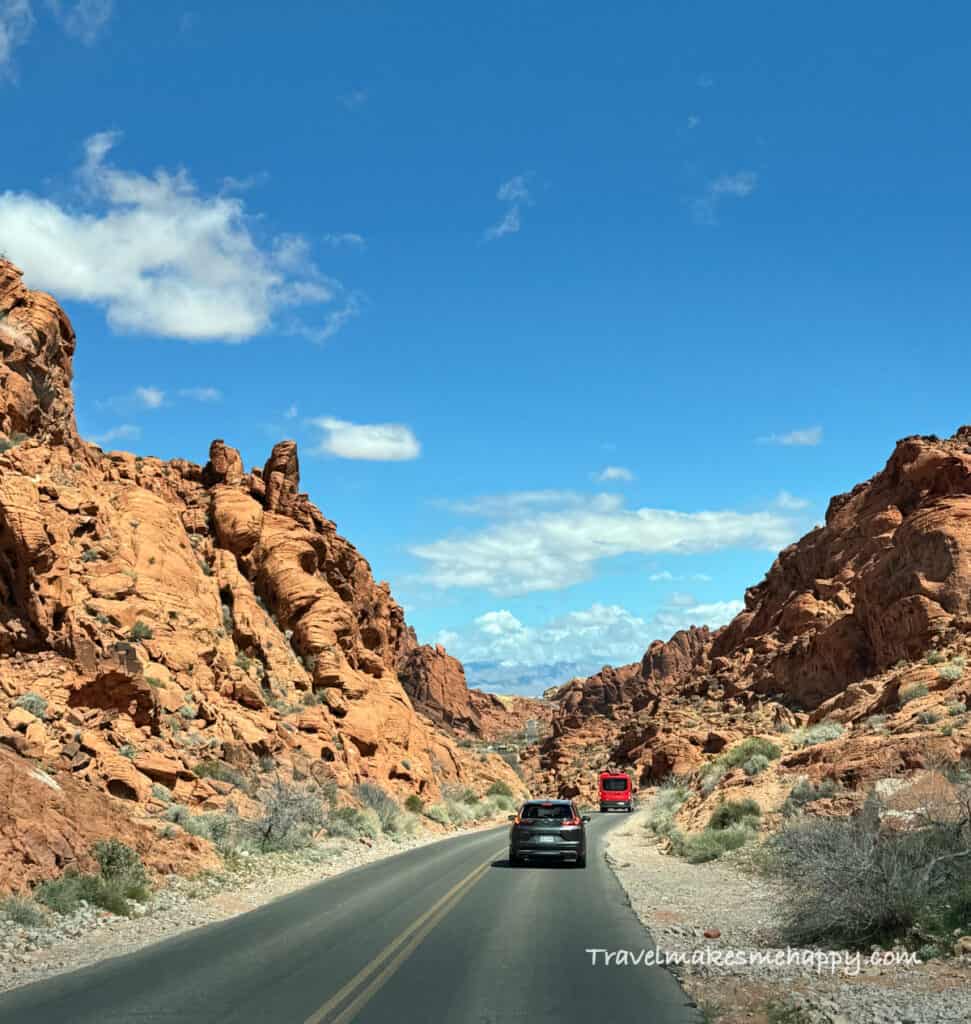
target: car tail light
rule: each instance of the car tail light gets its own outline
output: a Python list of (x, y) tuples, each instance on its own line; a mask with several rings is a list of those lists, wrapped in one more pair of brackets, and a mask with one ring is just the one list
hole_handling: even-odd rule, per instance
[(578, 826), (582, 823), (582, 819), (579, 817), (573, 817), (575, 818), (564, 819), (564, 826)]

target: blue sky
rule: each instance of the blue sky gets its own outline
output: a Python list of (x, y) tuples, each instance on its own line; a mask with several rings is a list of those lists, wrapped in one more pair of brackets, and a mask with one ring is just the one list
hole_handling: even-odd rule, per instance
[(285, 15), (251, 3), (137, 4), (120, 0), (0, 0), (0, 76), (6, 140), (0, 183), (0, 248), (63, 302), (79, 331), (75, 389), (82, 432), (106, 446), (204, 461), (210, 439), (222, 436), (260, 466), (275, 439), (300, 441), (304, 488), (391, 584), (423, 641), (443, 640), (501, 689), (638, 658), (649, 641), (690, 622), (724, 622), (782, 545), (824, 517), (827, 498), (878, 471), (901, 435), (950, 432), (969, 419), (971, 14), (956, 2), (922, 11), (873, 3), (814, 5), (801, 11), (775, 5), (511, 3), (480, 4), (289, 3)]

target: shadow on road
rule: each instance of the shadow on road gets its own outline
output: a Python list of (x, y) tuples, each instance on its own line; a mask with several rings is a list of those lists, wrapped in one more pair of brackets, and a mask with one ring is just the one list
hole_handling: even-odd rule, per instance
[(526, 870), (548, 870), (552, 869), (557, 870), (575, 870), (575, 865), (570, 862), (566, 862), (550, 860), (542, 861), (536, 861), (514, 864), (505, 858), (491, 862), (491, 868), (510, 869), (519, 871)]

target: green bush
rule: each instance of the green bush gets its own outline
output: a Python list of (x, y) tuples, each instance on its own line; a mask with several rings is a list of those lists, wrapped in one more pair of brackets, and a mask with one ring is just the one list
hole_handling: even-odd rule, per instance
[(487, 796), (492, 796), (513, 797), (513, 790), (504, 780), (497, 780), (492, 783), (487, 791)]
[(97, 548), (89, 548), (82, 552), (80, 557), (82, 562), (88, 563), (99, 560), (103, 557), (103, 553)]
[(46, 922), (46, 916), (43, 911), (34, 900), (19, 896), (13, 895), (0, 900), (0, 914), (12, 923), (25, 927), (37, 928)]
[(803, 748), (837, 739), (844, 733), (844, 727), (838, 722), (826, 721), (797, 731), (793, 734), (792, 743), (797, 748)]
[(781, 753), (780, 747), (768, 739), (757, 737), (751, 737), (746, 739), (718, 757), (715, 761), (729, 768), (739, 767), (754, 756), (761, 756), (769, 760), (773, 760), (779, 757)]
[(720, 831), (738, 824), (745, 824), (750, 827), (758, 822), (761, 815), (761, 810), (758, 804), (751, 798), (738, 801), (727, 801), (718, 805), (710, 817), (708, 825), (709, 829)]
[(150, 894), (147, 876), (138, 853), (117, 839), (96, 843), (91, 852), (101, 867), (98, 874), (82, 874), (71, 868), (58, 878), (39, 884), (34, 891), (34, 898), (59, 914), (70, 914), (78, 909), (82, 901), (120, 915), (129, 915), (131, 911), (129, 900), (146, 901)]
[(918, 713), (916, 720), (922, 724), (934, 724), (940, 719), (940, 715), (934, 711), (926, 710)]
[(961, 679), (964, 673), (964, 668), (963, 664), (957, 664), (955, 660), (939, 669), (938, 673), (938, 677), (941, 681), (950, 682), (955, 682)]
[(402, 824), (401, 809), (397, 802), (381, 787), (372, 783), (360, 783), (355, 788), (354, 793), (358, 800), (377, 815), (382, 831), (392, 833), (399, 831)]
[(331, 811), (326, 820), (326, 826), (329, 834), (336, 837), (357, 838), (362, 837), (377, 838), (381, 831), (380, 823), (373, 811), (365, 812), (353, 807), (342, 807)]
[(31, 692), (27, 692), (16, 699), (15, 706), (21, 707), (29, 712), (37, 718), (43, 718), (46, 712), (48, 706), (48, 702), (38, 694)]
[(716, 789), (719, 783), (727, 772), (727, 768), (720, 760), (715, 760), (704, 767), (701, 772), (700, 785), (702, 794), (707, 797)]
[(675, 819), (680, 808), (688, 797), (689, 790), (682, 784), (672, 781), (664, 784), (658, 791), (650, 807), (645, 827), (658, 836), (670, 836), (675, 829)]
[(786, 799), (782, 807), (783, 816), (790, 817), (799, 812), (807, 805), (817, 800), (830, 797), (835, 794), (837, 787), (836, 783), (831, 779), (824, 779), (817, 786), (807, 779), (803, 778), (796, 782)]
[(450, 814), (449, 807), (443, 803), (439, 803), (427, 807), (424, 812), (426, 816), (432, 820), (444, 825), (450, 824), (452, 819)]
[(966, 708), (963, 704), (957, 703), (948, 705), (947, 712), (950, 717), (957, 717), (965, 713)]
[(864, 722), (864, 727), (870, 731), (877, 732), (883, 731), (889, 716), (882, 714), (876, 714), (868, 717)]
[(671, 834), (672, 848), (675, 853), (693, 864), (708, 862), (720, 858), (725, 852), (740, 848), (755, 837), (755, 831), (744, 824), (734, 824), (719, 830), (707, 829), (701, 833), (693, 836), (684, 836), (678, 832)]
[(748, 776), (753, 777), (762, 772), (771, 763), (765, 755), (757, 754), (744, 762), (742, 766), (743, 770)]
[(145, 623), (138, 619), (134, 624), (129, 632), (129, 639), (136, 642), (145, 640), (152, 639), (154, 635), (152, 629)]
[(915, 699), (925, 696), (929, 693), (928, 687), (923, 684), (911, 684), (901, 689), (898, 696), (900, 705), (902, 706)]
[(794, 945), (820, 945), (866, 949), (873, 943), (885, 944), (901, 940), (925, 942), (929, 931), (939, 935), (941, 943), (953, 942), (953, 928), (971, 926), (971, 895), (966, 855), (971, 843), (971, 823), (959, 798), (951, 811), (942, 812), (940, 820), (905, 830), (883, 828), (879, 802), (871, 795), (862, 812), (848, 819), (799, 815), (766, 842), (761, 867), (781, 883), (784, 940)]
[(423, 807), (423, 800), (416, 794), (411, 794), (406, 799), (404, 805), (406, 810), (412, 813), (421, 814)]
[(931, 650), (926, 655), (925, 660), (928, 665), (940, 664), (946, 660), (943, 654), (935, 650)]

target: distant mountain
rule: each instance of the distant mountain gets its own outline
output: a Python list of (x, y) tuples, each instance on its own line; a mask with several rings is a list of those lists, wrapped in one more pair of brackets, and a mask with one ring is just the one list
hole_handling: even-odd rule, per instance
[(559, 685), (575, 677), (587, 677), (606, 665), (609, 659), (605, 657), (581, 661), (561, 661), (538, 665), (492, 661), (464, 662), (468, 687), (490, 692), (537, 696), (550, 687)]

